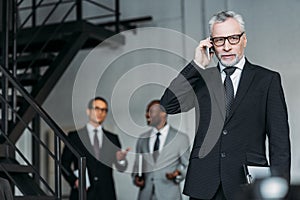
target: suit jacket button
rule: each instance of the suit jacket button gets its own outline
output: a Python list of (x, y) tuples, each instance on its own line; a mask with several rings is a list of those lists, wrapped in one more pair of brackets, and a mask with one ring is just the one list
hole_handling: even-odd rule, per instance
[(222, 158), (225, 158), (226, 157), (226, 153), (224, 152), (222, 152), (221, 155)]
[(223, 130), (223, 135), (227, 135), (228, 133), (228, 131), (227, 130)]
[(98, 181), (98, 177), (94, 177), (94, 181)]

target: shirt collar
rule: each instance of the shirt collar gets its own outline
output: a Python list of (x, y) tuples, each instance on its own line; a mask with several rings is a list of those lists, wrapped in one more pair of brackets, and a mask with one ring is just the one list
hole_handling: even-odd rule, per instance
[(97, 126), (99, 127), (94, 127), (92, 124), (88, 123), (87, 124), (87, 128), (89, 132), (94, 132), (95, 128), (96, 129), (98, 130), (98, 134), (102, 129), (102, 125)]
[(152, 133), (155, 134), (158, 132), (162, 133), (160, 134), (162, 135), (166, 135), (168, 132), (170, 127), (169, 124), (166, 124), (164, 127), (159, 130), (155, 128), (153, 128)]
[[(240, 61), (236, 64), (234, 66), (241, 70), (242, 71), (244, 67), (246, 61), (245, 56), (243, 56)], [(220, 72), (223, 72), (224, 68), (227, 68), (224, 66), (219, 62), (220, 70)]]

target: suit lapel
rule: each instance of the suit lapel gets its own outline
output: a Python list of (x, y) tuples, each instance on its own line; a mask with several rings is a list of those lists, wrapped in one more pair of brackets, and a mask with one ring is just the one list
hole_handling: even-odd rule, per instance
[(171, 127), (170, 127), (167, 135), (166, 140), (164, 144), (164, 147), (166, 147), (169, 143), (170, 142), (172, 141), (175, 135), (175, 132), (173, 128)]
[[(170, 150), (170, 146), (168, 147), (169, 143), (173, 141), (175, 136), (176, 136), (176, 130), (174, 129), (170, 126), (169, 131), (168, 131), (166, 139), (163, 146), (163, 150), (161, 151), (160, 152), (156, 162), (156, 165), (160, 165), (160, 164), (165, 162), (166, 160), (164, 159), (168, 156), (165, 155), (168, 155), (170, 151), (168, 150)], [(174, 149), (171, 150), (174, 151)]]
[(150, 145), (149, 147), (150, 140), (152, 129), (149, 131), (148, 131), (146, 135), (148, 136), (145, 139), (144, 137), (142, 148), (143, 146), (143, 148), (142, 152), (145, 157), (147, 157), (144, 159), (151, 161), (149, 162), (154, 163), (154, 160), (152, 154), (150, 154)]
[(85, 126), (84, 128), (79, 131), (78, 130), (78, 135), (85, 148), (89, 151), (90, 154), (94, 155), (93, 147), (92, 146), (88, 133), (87, 127)]
[(246, 94), (251, 84), (255, 74), (254, 66), (251, 64), (246, 60), (246, 62), (243, 70), (241, 76), (236, 96), (232, 105), (231, 111), (225, 123), (227, 123), (230, 119), (235, 111), (238, 107)]
[(213, 80), (208, 81), (210, 82), (211, 90), (212, 88), (213, 98), (214, 98), (216, 102), (221, 115), (224, 120), (225, 120), (225, 98), (224, 85), (223, 85), (219, 69), (216, 67), (217, 68), (213, 68), (213, 70), (210, 70), (211, 75), (209, 77), (213, 79)]
[(143, 153), (149, 153), (150, 151), (150, 147), (149, 146), (151, 134), (151, 130), (147, 132), (147, 136), (144, 140), (143, 151)]
[(224, 89), (224, 85), (223, 85), (220, 73), (219, 66), (216, 67), (208, 68), (205, 70), (200, 70), (200, 73), (203, 78), (204, 79), (207, 86), (208, 91), (209, 89), (209, 93), (211, 100), (212, 107), (213, 105), (214, 107), (216, 103), (217, 107), (215, 108), (219, 110), (220, 114), (222, 117), (223, 121), (225, 121), (225, 101), (224, 94), (225, 96)]

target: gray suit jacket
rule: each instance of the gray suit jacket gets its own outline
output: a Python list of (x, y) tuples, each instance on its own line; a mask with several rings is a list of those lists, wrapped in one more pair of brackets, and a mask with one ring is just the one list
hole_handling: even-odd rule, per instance
[(141, 188), (138, 195), (138, 200), (146, 200), (151, 199), (152, 193), (153, 188), (155, 188), (154, 192), (158, 200), (177, 200), (181, 199), (181, 193), (179, 183), (166, 179), (166, 173), (171, 173), (177, 169), (181, 171), (181, 175), (182, 177), (180, 181), (184, 179), (186, 174), (186, 168), (187, 168), (190, 151), (190, 147), (188, 136), (171, 127), (170, 128), (164, 146), (158, 157), (155, 163), (153, 159), (153, 155), (149, 153), (149, 141), (151, 130), (141, 135), (141, 138), (137, 141), (136, 150), (137, 155), (135, 161), (132, 175), (133, 180), (137, 174), (138, 170), (139, 155), (142, 154), (143, 160), (142, 165), (143, 171), (143, 175), (145, 180), (145, 184), (144, 188)]

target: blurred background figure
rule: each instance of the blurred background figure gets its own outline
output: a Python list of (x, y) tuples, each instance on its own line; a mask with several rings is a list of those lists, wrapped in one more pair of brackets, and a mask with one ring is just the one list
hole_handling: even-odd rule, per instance
[[(113, 177), (113, 171), (112, 169), (113, 165), (120, 171), (125, 171), (127, 164), (126, 156), (129, 149), (125, 151), (121, 151), (121, 144), (117, 135), (106, 130), (101, 126), (107, 116), (108, 108), (108, 103), (103, 97), (96, 97), (89, 101), (86, 112), (89, 119), (88, 123), (83, 128), (69, 133), (68, 136), (70, 140), (76, 148), (86, 156), (86, 163), (90, 185), (87, 189), (87, 200), (116, 200), (116, 195)], [(69, 183), (72, 189), (71, 188), (70, 200), (78, 200), (78, 191), (79, 181), (77, 177), (74, 173), (78, 168), (78, 162), (75, 156), (68, 148), (64, 148), (62, 156), (62, 163), (67, 171), (62, 170), (65, 178)], [(71, 168), (72, 164), (75, 165), (73, 169)]]
[[(181, 199), (181, 190), (179, 184), (185, 177), (189, 156), (189, 143), (188, 136), (171, 127), (167, 122), (167, 115), (159, 100), (153, 100), (148, 105), (146, 111), (146, 118), (148, 126), (152, 127), (152, 129), (141, 135), (136, 144), (136, 151), (137, 155), (135, 160), (132, 177), (135, 185), (140, 188), (138, 195), (138, 200), (177, 200)], [(138, 171), (140, 162), (139, 161), (140, 155), (142, 155), (142, 169), (143, 173), (139, 175)]]

